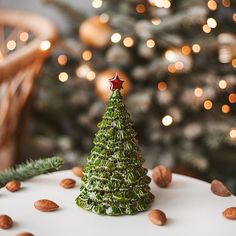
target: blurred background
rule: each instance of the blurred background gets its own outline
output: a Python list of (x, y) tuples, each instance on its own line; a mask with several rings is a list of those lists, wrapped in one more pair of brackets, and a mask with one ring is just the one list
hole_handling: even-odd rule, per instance
[(223, 180), (236, 192), (236, 38), (236, 3), (232, 0), (190, 0), (186, 1), (174, 0), (72, 0), (44, 0), (40, 1), (22, 0), (0, 0), (0, 160), (1, 169), (29, 158), (35, 158), (57, 155), (64, 157), (68, 167), (78, 164), (83, 165), (93, 145), (92, 141), (97, 129), (96, 124), (100, 121), (110, 94), (108, 81), (117, 71), (121, 78), (126, 81), (123, 92), (124, 99), (135, 125), (146, 166), (152, 168), (159, 163), (170, 167), (176, 172), (209, 181), (215, 178)]

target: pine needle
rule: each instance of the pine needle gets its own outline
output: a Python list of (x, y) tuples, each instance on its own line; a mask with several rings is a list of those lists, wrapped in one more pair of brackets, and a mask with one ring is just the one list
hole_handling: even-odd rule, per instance
[(18, 180), (22, 181), (33, 177), (36, 176), (47, 173), (57, 170), (63, 165), (64, 161), (61, 157), (50, 157), (52, 158), (48, 158), (36, 160), (29, 160), (22, 164), (18, 165), (15, 167), (7, 169), (3, 171), (0, 171), (0, 188), (5, 186), (7, 182), (11, 181), (12, 180)]

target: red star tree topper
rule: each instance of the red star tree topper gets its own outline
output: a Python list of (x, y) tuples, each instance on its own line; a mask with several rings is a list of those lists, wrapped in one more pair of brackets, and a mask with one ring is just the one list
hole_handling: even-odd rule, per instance
[(113, 90), (119, 89), (123, 89), (123, 83), (126, 81), (121, 80), (118, 75), (117, 72), (113, 78), (109, 80), (111, 84), (110, 89)]

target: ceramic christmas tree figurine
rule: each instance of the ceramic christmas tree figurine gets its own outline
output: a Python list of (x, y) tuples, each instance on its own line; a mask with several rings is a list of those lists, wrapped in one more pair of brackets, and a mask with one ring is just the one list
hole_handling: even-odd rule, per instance
[(154, 197), (150, 190), (149, 184), (151, 180), (147, 175), (147, 169), (141, 167), (144, 161), (141, 156), (141, 152), (136, 139), (136, 134), (133, 128), (132, 122), (123, 102), (120, 90), (124, 81), (120, 80), (117, 73), (114, 78), (110, 80), (112, 93), (102, 120), (98, 125), (99, 129), (94, 140), (94, 146), (88, 159), (87, 164), (84, 170), (84, 175), (82, 179), (82, 184), (79, 195), (76, 200), (77, 204), (84, 209), (103, 215), (111, 215), (134, 214), (148, 209)]

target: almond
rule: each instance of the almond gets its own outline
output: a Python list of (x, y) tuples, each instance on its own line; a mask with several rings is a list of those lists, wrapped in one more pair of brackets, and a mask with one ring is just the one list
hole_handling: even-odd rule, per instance
[(83, 177), (83, 168), (79, 166), (76, 166), (72, 168), (72, 171), (75, 175), (79, 177)]
[(162, 225), (166, 224), (167, 220), (165, 213), (163, 211), (156, 209), (151, 211), (150, 211), (148, 215), (149, 218), (151, 222), (157, 225)]
[(226, 197), (231, 195), (231, 192), (229, 190), (221, 181), (217, 180), (213, 180), (211, 183), (211, 191), (215, 194), (219, 196)]
[(170, 169), (162, 165), (160, 165), (158, 166), (153, 169), (152, 176), (153, 181), (160, 187), (162, 188), (166, 187), (171, 183), (172, 179), (172, 173)]
[(13, 220), (7, 215), (0, 215), (0, 229), (6, 229), (11, 228), (13, 224)]
[(225, 209), (223, 213), (223, 216), (228, 219), (231, 220), (236, 220), (236, 207), (232, 207)]
[(60, 183), (60, 187), (61, 186), (64, 188), (68, 188), (66, 189), (70, 188), (73, 188), (75, 186), (76, 182), (74, 179), (66, 178), (67, 179), (63, 179)]
[(17, 236), (35, 236), (31, 233), (27, 232), (23, 232), (16, 235)]
[(34, 203), (34, 207), (38, 210), (43, 212), (47, 212), (56, 211), (59, 207), (56, 203), (50, 200), (46, 199), (41, 199), (39, 200)]
[(9, 182), (6, 184), (6, 189), (11, 192), (15, 192), (19, 190), (21, 186), (21, 183), (17, 180), (13, 180)]

